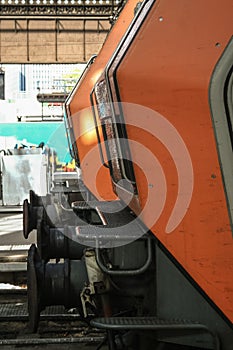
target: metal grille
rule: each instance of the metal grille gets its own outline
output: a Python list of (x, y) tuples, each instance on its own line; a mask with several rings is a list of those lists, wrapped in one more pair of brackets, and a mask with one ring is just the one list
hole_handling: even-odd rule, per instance
[[(28, 320), (28, 310), (27, 303), (3, 303), (5, 304), (0, 304), (0, 321), (21, 320)], [(78, 313), (76, 312), (70, 312), (66, 310), (63, 306), (48, 306), (50, 307), (46, 307), (46, 309), (41, 312), (41, 319), (54, 319), (58, 320), (62, 318), (63, 319), (79, 319), (80, 317)]]
[(6, 19), (6, 15), (9, 18), (27, 17), (44, 16), (47, 18), (52, 17), (94, 17), (99, 16), (104, 17), (104, 16), (108, 17), (114, 13), (120, 8), (121, 8), (124, 1), (118, 0), (0, 0), (0, 18)]

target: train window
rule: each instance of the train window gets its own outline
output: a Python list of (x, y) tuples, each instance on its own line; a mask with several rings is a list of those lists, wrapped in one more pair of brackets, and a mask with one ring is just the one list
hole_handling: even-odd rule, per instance
[(70, 117), (70, 112), (68, 107), (66, 105), (66, 108), (64, 114), (64, 123), (66, 131), (67, 141), (68, 139), (69, 152), (72, 158), (75, 159), (77, 166), (80, 166), (79, 156), (74, 134), (73, 127), (71, 123), (71, 119), (69, 119), (68, 114)]
[(232, 64), (233, 60), (233, 38), (226, 48), (222, 56), (216, 66), (210, 84), (210, 103), (216, 140), (223, 179), (228, 205), (230, 219), (233, 228), (233, 152), (233, 79), (233, 68)]
[(229, 130), (231, 137), (232, 149), (233, 147), (233, 67), (229, 76), (229, 82), (227, 86), (227, 106), (226, 106), (228, 111), (229, 117)]
[(110, 103), (109, 105), (105, 88), (104, 81), (101, 81), (93, 91), (92, 91), (90, 96), (93, 114), (95, 122), (96, 129), (98, 142), (99, 145), (100, 155), (103, 165), (109, 168), (112, 177), (115, 181), (119, 181), (121, 177), (120, 172), (120, 164), (118, 155), (118, 151), (116, 141), (116, 136), (114, 128), (112, 124)]
[[(96, 84), (94, 91), (95, 95), (95, 100), (97, 104), (98, 115), (102, 126), (103, 138), (105, 142), (107, 158), (112, 178), (115, 183), (119, 183), (119, 181), (124, 180), (124, 188), (130, 192), (136, 192), (136, 187), (131, 185), (135, 183), (134, 179), (133, 168), (130, 159), (126, 133), (124, 129), (124, 124), (119, 114), (116, 114), (109, 101), (107, 88), (105, 80), (103, 80)], [(92, 96), (92, 105), (94, 99)]]

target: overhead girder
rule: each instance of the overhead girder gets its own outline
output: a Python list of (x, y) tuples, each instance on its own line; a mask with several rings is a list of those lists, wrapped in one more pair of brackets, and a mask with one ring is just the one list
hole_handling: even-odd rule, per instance
[(124, 2), (119, 0), (72, 0), (68, 2), (68, 0), (0, 0), (0, 63), (86, 63), (91, 56), (98, 53), (104, 43), (106, 36), (115, 20), (118, 16)]

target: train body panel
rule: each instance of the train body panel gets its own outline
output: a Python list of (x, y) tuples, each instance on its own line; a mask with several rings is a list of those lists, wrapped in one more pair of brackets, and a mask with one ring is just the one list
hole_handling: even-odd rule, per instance
[[(130, 0), (125, 5), (123, 10), (116, 21), (107, 37), (103, 47), (94, 61), (88, 68), (84, 76), (77, 85), (67, 101), (66, 106), (68, 117), (74, 133), (74, 138), (77, 145), (82, 176), (85, 184), (94, 195), (99, 199), (107, 200), (116, 199), (116, 198), (112, 190), (112, 187), (108, 171), (102, 164), (99, 156), (98, 143), (95, 131), (95, 126), (92, 115), (90, 97), (91, 90), (101, 74), (106, 64), (116, 48), (123, 35), (127, 29), (134, 16), (134, 12), (137, 2), (136, 0)], [(96, 181), (92, 181), (94, 177)]]
[(233, 285), (232, 281), (233, 261), (232, 225), (233, 219), (233, 193), (232, 130), (233, 112), (232, 93), (233, 79), (232, 0), (185, 1), (149, 0), (139, 2), (128, 0), (98, 56), (88, 63), (87, 69), (66, 102), (67, 123), (82, 173), (76, 188), (76, 197), (68, 196), (69, 202), (65, 200), (69, 187), (61, 198), (52, 195), (44, 199), (31, 194), (29, 203), (24, 203), (24, 234), (26, 239), (31, 229), (37, 229), (37, 248), (33, 245), (29, 251), (28, 264), (29, 318), (34, 332), (38, 325), (38, 317), (43, 307), (59, 303), (67, 307), (74, 307), (94, 327), (106, 330), (109, 350), (191, 349), (232, 350), (233, 338)]
[[(128, 137), (140, 205), (143, 209), (141, 213), (137, 213), (181, 265), (232, 323), (233, 321), (233, 287), (232, 283), (233, 261), (233, 246), (231, 225), (218, 152), (209, 100), (210, 86), (215, 67), (229, 44), (232, 36), (231, 1), (223, 1), (220, 6), (219, 1), (193, 2), (180, 1), (173, 3), (165, 0), (153, 3), (149, 1), (144, 7), (122, 46), (115, 53), (105, 72), (111, 90), (112, 102), (121, 101), (121, 107), (115, 106), (115, 114), (121, 108)], [(149, 160), (149, 152), (153, 163), (160, 162), (163, 172), (159, 166), (154, 167)], [(148, 149), (148, 158), (143, 163), (144, 153), (144, 148)], [(103, 76), (98, 83), (103, 82)]]

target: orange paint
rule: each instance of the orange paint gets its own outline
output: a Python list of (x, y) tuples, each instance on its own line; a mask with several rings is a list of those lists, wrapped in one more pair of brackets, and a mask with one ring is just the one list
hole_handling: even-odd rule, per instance
[[(86, 186), (89, 188), (98, 199), (111, 200), (117, 199), (113, 191), (108, 169), (102, 165), (99, 154), (96, 136), (92, 127), (93, 123), (90, 118), (91, 110), (90, 93), (94, 85), (101, 74), (106, 64), (110, 58), (128, 27), (134, 16), (134, 9), (138, 1), (136, 0), (129, 0), (124, 7), (119, 16), (108, 35), (103, 47), (94, 62), (89, 68), (85, 75), (85, 78), (79, 82), (67, 101), (66, 108), (69, 112), (69, 118), (74, 130), (74, 134), (79, 154), (80, 164), (82, 171), (82, 176)], [(85, 159), (92, 148), (95, 148), (92, 154), (94, 164), (92, 164), (92, 174), (90, 172)], [(99, 173), (97, 179), (93, 177), (93, 174)], [(100, 177), (102, 181), (97, 181)]]
[[(159, 218), (150, 228), (171, 253), (210, 298), (229, 319), (233, 322), (233, 242), (226, 200), (219, 162), (208, 97), (210, 80), (217, 63), (232, 36), (232, 0), (215, 1), (190, 1), (180, 0), (173, 2), (169, 0), (161, 0), (156, 2), (121, 61), (116, 71), (116, 76), (121, 102), (132, 103), (147, 107), (157, 112), (175, 128), (184, 142), (190, 155), (193, 170), (194, 184), (191, 201), (181, 222), (170, 233), (166, 233), (166, 227), (177, 197), (179, 188), (179, 178), (174, 161), (165, 146), (148, 132), (143, 130), (138, 131), (131, 125), (132, 121), (129, 110), (123, 108), (128, 138), (146, 147), (157, 158), (163, 169), (166, 179), (167, 188), (165, 205)], [(149, 192), (152, 196), (158, 196), (156, 189), (157, 184), (156, 173), (152, 184), (147, 182), (143, 172), (147, 169), (149, 175), (151, 171), (150, 164), (145, 164), (145, 170), (136, 165), (134, 167), (139, 199), (143, 209), (146, 205)], [(150, 223), (154, 207), (149, 205), (143, 214), (143, 219), (146, 224)], [(131, 143), (130, 149), (133, 160), (138, 159), (138, 150), (136, 144)], [(149, 123), (144, 113), (144, 126)]]

